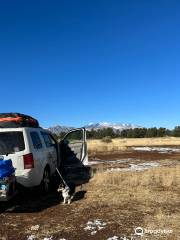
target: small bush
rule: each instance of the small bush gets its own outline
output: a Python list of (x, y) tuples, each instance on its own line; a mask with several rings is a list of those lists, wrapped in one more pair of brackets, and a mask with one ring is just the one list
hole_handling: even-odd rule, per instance
[(101, 139), (101, 141), (105, 143), (109, 143), (112, 142), (112, 138), (109, 136), (107, 136)]

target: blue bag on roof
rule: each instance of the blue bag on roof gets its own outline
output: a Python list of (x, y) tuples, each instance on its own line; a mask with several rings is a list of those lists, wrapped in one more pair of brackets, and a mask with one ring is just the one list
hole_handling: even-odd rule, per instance
[(15, 170), (12, 164), (12, 160), (8, 159), (10, 160), (1, 160), (0, 158), (0, 178), (3, 178), (11, 176), (15, 171)]

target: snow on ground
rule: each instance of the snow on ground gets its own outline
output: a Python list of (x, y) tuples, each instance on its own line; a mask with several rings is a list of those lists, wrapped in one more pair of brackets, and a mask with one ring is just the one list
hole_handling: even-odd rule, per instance
[(31, 228), (31, 231), (38, 231), (40, 227), (39, 225), (33, 225), (35, 226), (31, 226), (30, 230)]
[(108, 160), (102, 161), (104, 160), (93, 161), (89, 161), (89, 165), (103, 164), (101, 163), (106, 164), (108, 164), (106, 163), (110, 164), (125, 163), (130, 161), (134, 159), (132, 158), (127, 158), (127, 159), (113, 160)]
[[(38, 238), (34, 235), (29, 235), (31, 236), (27, 236), (27, 240), (35, 240)], [(49, 237), (42, 238), (44, 239), (42, 240), (53, 240), (53, 237), (51, 236)], [(67, 240), (65, 238), (61, 238), (58, 240)]]
[(27, 240), (35, 240), (36, 238), (36, 236), (34, 235), (29, 235), (31, 236), (27, 236)]
[(176, 148), (159, 147), (132, 147), (133, 150), (138, 151), (146, 151), (150, 152), (155, 151), (161, 153), (174, 153), (172, 152), (176, 153), (180, 153), (180, 149)]
[[(122, 168), (115, 167), (109, 168), (105, 171), (108, 172), (118, 172), (135, 171), (143, 171), (151, 168), (158, 167), (161, 165), (157, 162), (149, 162), (136, 164), (130, 163), (130, 162), (135, 159), (129, 158), (125, 159), (115, 160), (97, 161), (92, 161), (91, 160), (90, 165), (102, 163), (105, 164), (111, 164), (111, 165), (115, 164), (128, 163), (129, 165), (129, 167), (120, 167)], [(135, 160), (138, 161), (138, 159)]]
[(106, 240), (118, 240), (120, 238), (117, 236), (112, 236), (114, 237), (110, 237)]
[(126, 163), (133, 160), (133, 158), (128, 158), (126, 159), (114, 160), (106, 161), (106, 163), (114, 164), (121, 163)]
[[(36, 224), (38, 225), (34, 225), (30, 227), (30, 230), (33, 231), (38, 231), (40, 227), (40, 225)], [(27, 235), (27, 240), (34, 240), (38, 239), (36, 235), (32, 234), (28, 236)], [(46, 237), (41, 240), (53, 240), (53, 238), (51, 235), (50, 237)], [(59, 239), (62, 240), (67, 240), (63, 238), (64, 239)]]
[(86, 223), (86, 227), (84, 227), (85, 232), (86, 231), (89, 231), (91, 235), (94, 235), (99, 231), (103, 229), (104, 229), (107, 224), (100, 219), (97, 219), (93, 221), (89, 221)]
[(95, 164), (105, 163), (102, 161), (90, 161), (89, 160), (88, 165), (97, 165)]
[(156, 162), (151, 162), (153, 163), (146, 163), (134, 164), (130, 164), (130, 167), (126, 168), (111, 168), (106, 170), (106, 172), (120, 172), (135, 171), (142, 171), (152, 168), (161, 166), (160, 165), (160, 164)]

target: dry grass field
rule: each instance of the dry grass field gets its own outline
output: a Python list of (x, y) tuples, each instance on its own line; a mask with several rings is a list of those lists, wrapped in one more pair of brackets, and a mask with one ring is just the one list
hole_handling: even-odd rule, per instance
[[(180, 240), (180, 148), (179, 139), (172, 138), (155, 139), (116, 139), (111, 143), (104, 143), (97, 140), (89, 141), (90, 154), (89, 161), (92, 167), (94, 175), (90, 182), (84, 185), (82, 189), (78, 186), (73, 203), (70, 205), (63, 205), (61, 196), (55, 191), (46, 196), (39, 195), (39, 193), (29, 191), (23, 192), (15, 199), (6, 205), (0, 205), (0, 240), (89, 240)], [(133, 149), (132, 146), (167, 146), (170, 150), (160, 152), (159, 149), (154, 151), (146, 151)], [(135, 235), (135, 229), (140, 226), (144, 233), (142, 236)]]
[(161, 138), (127, 138), (121, 139), (123, 138), (112, 139), (112, 142), (108, 143), (105, 143), (100, 140), (88, 140), (88, 149), (90, 153), (96, 152), (105, 153), (110, 151), (111, 152), (115, 152), (127, 150), (129, 147), (136, 146), (176, 146), (180, 145), (180, 138), (172, 137), (165, 137)]
[[(139, 240), (176, 240), (180, 239), (180, 166), (167, 167), (145, 170), (147, 171), (133, 172), (109, 173), (105, 172), (96, 174), (92, 180), (81, 189), (77, 189), (77, 195), (74, 202), (70, 205), (63, 205), (57, 195), (52, 193), (46, 197), (42, 197), (32, 196), (29, 200), (29, 194), (19, 201), (22, 202), (15, 202), (0, 215), (0, 222), (1, 226), (0, 233), (0, 239), (7, 240), (15, 239), (30, 240), (72, 240), (76, 239), (109, 240)], [(162, 230), (170, 231), (170, 233), (147, 233), (140, 237), (133, 234), (136, 227), (139, 227), (152, 231)], [(86, 195), (82, 198), (82, 192)]]

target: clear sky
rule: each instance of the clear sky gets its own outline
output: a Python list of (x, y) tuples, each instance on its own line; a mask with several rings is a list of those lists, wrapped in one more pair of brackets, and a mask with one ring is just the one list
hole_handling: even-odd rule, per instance
[(132, 123), (144, 126), (163, 126), (171, 128), (180, 123), (180, 0), (60, 0), (42, 0), (21, 1), (17, 0), (0, 1), (0, 79), (1, 99), (0, 112), (20, 112), (29, 114), (39, 119), (40, 123), (45, 127), (59, 123), (65, 125), (80, 126), (90, 122), (108, 121), (113, 122)]

